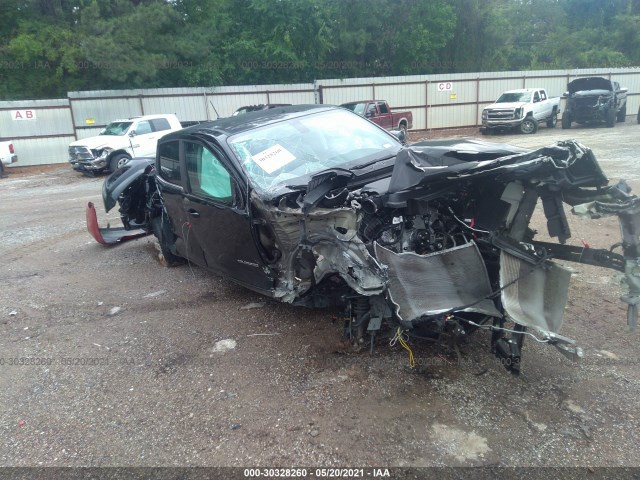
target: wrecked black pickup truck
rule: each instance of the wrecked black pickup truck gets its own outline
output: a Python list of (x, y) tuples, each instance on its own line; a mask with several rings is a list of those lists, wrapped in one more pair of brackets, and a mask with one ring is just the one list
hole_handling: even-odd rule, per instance
[(570, 82), (563, 96), (566, 100), (565, 111), (562, 118), (562, 129), (570, 129), (572, 121), (580, 124), (597, 123), (605, 123), (608, 128), (614, 127), (616, 122), (624, 122), (626, 117), (627, 88), (621, 88), (618, 82), (609, 80), (602, 77), (587, 77), (576, 79)]
[[(560, 335), (571, 271), (558, 261), (591, 264), (623, 272), (630, 288), (627, 296), (629, 326), (635, 329), (640, 292), (640, 201), (623, 181), (611, 187), (589, 148), (568, 140), (535, 151), (472, 140), (431, 141), (404, 148), (393, 135), (347, 110), (324, 106), (292, 106), (218, 120), (166, 135), (159, 143), (157, 159), (133, 160), (105, 181), (103, 191), (106, 211), (119, 203), (123, 229), (99, 229), (93, 204), (87, 208), (89, 230), (99, 242), (109, 244), (149, 233), (156, 234), (167, 264), (186, 259), (274, 299), (310, 307), (343, 306), (348, 314), (346, 330), (355, 348), (372, 347), (376, 341), (399, 334), (453, 340), (483, 328), (491, 332), (492, 350), (514, 374), (520, 372), (520, 358), (525, 335), (554, 346), (574, 360), (583, 354), (574, 341)], [(590, 218), (617, 215), (623, 232), (619, 251), (569, 246), (564, 243), (571, 236), (563, 204), (570, 205), (574, 214)], [(559, 242), (538, 241), (528, 223), (538, 202), (542, 203), (550, 235)]]

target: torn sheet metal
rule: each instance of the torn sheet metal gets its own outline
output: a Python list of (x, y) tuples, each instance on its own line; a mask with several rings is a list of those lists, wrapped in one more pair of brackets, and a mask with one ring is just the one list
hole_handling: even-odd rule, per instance
[(388, 267), (390, 283), (389, 288), (389, 295), (396, 308), (396, 314), (403, 320), (410, 321), (418, 318), (450, 311), (464, 311), (477, 312), (500, 317), (500, 313), (496, 308), (492, 301), (487, 298), (491, 293), (491, 287), (485, 265), (475, 243), (471, 242), (467, 244), (427, 255), (420, 255), (413, 253), (396, 253), (375, 243), (375, 254), (379, 261)]
[(501, 295), (503, 307), (509, 316), (517, 323), (521, 325), (534, 328), (544, 334), (551, 332), (556, 333), (560, 331), (563, 321), (564, 308), (567, 301), (571, 270), (553, 262), (545, 262), (544, 266), (533, 265), (502, 251), (500, 257), (500, 284), (503, 289)]

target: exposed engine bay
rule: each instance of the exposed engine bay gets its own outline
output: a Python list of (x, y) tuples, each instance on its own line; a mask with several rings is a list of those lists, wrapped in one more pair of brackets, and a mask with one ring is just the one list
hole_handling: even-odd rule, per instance
[[(390, 171), (364, 183), (350, 170), (332, 169), (316, 174), (306, 186), (268, 195), (249, 189), (246, 193), (248, 224), (261, 259), (260, 272), (268, 278), (272, 288), (260, 292), (282, 301), (310, 307), (344, 306), (347, 312), (346, 331), (356, 349), (371, 347), (388, 332), (405, 331), (430, 338), (461, 338), (478, 329), (490, 330), (492, 351), (512, 373), (518, 374), (525, 336), (556, 346), (562, 354), (578, 360), (583, 353), (573, 340), (560, 335), (571, 275), (570, 262), (589, 264), (624, 272), (629, 293), (621, 298), (628, 306), (628, 326), (635, 331), (640, 293), (640, 202), (624, 181), (610, 186), (590, 149), (570, 140), (534, 151), (476, 141), (422, 142), (400, 151)], [(152, 161), (126, 172), (130, 181), (105, 183), (105, 207), (117, 197), (125, 230), (140, 229), (155, 233), (168, 260), (186, 255), (175, 234), (177, 227), (164, 208), (162, 194), (155, 183)], [(622, 237), (619, 243), (606, 250), (565, 245), (571, 234), (563, 205), (567, 204), (574, 215), (591, 218), (614, 215), (619, 219)], [(558, 242), (539, 241), (529, 223), (537, 204), (541, 204), (547, 220), (548, 235)], [(87, 217), (98, 233), (95, 211)]]

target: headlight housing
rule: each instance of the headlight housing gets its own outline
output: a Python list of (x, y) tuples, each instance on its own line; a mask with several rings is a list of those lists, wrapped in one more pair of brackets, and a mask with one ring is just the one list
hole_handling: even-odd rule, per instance
[(523, 115), (523, 108), (521, 107), (515, 109), (514, 114), (515, 118), (521, 118)]

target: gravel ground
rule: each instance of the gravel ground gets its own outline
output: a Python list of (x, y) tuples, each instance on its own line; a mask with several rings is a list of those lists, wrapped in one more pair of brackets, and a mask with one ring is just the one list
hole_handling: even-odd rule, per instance
[[(622, 291), (615, 272), (576, 265), (562, 333), (577, 340), (586, 352), (582, 364), (572, 363), (550, 347), (526, 340), (521, 377), (512, 376), (489, 354), (489, 336), (479, 332), (462, 345), (460, 361), (448, 347), (413, 342), (420, 373), (408, 371), (406, 353), (398, 347), (378, 346), (373, 353), (351, 354), (341, 341), (341, 312), (295, 308), (268, 300), (192, 265), (166, 269), (156, 261), (152, 239), (141, 239), (110, 249), (96, 244), (83, 226), (86, 201), (96, 202), (101, 223), (117, 223), (117, 214), (105, 215), (100, 198), (102, 180), (82, 177), (63, 166), (30, 174), (14, 174), (0, 184), (0, 466), (399, 466), (560, 466), (564, 467), (639, 466), (640, 418), (638, 414), (640, 339), (626, 330), (626, 308), (618, 299)], [(610, 178), (626, 177), (640, 191), (639, 126), (629, 121), (614, 128), (541, 129), (536, 135), (507, 134), (480, 138), (476, 130), (446, 132), (448, 136), (469, 136), (534, 148), (572, 137), (593, 148)], [(616, 219), (589, 221), (570, 218), (575, 245), (583, 239), (593, 246), (607, 247), (620, 240)], [(411, 133), (412, 140), (442, 136), (443, 132)], [(544, 232), (544, 220), (538, 211), (533, 223)], [(21, 358), (26, 365), (10, 365)]]

